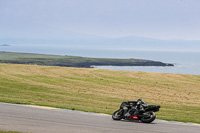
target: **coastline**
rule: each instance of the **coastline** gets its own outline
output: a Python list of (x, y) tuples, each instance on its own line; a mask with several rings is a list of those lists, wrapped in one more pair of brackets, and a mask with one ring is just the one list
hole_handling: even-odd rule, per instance
[(26, 53), (6, 52), (0, 52), (1, 57), (0, 59), (0, 63), (22, 64), (31, 64), (38, 65), (55, 66), (70, 67), (89, 68), (94, 68), (91, 66), (163, 66), (161, 67), (170, 66), (170, 67), (175, 65), (174, 64), (159, 62), (161, 61), (157, 61), (138, 59), (129, 59), (109, 58), (92, 58), (88, 57), (72, 56), (51, 55), (44, 54)]

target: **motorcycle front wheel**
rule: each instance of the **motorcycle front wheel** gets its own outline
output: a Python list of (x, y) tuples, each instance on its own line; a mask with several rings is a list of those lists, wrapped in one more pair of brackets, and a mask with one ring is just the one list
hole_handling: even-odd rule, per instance
[(113, 120), (121, 120), (124, 116), (123, 115), (123, 111), (124, 110), (120, 109), (116, 111), (115, 111), (112, 116)]
[(141, 121), (144, 123), (150, 123), (154, 121), (156, 117), (156, 114), (152, 111), (150, 112), (146, 112), (146, 115), (145, 116), (141, 118)]

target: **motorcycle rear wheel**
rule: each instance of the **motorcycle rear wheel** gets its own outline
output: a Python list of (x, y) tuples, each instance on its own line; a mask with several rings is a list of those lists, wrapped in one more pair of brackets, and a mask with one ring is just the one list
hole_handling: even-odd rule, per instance
[(150, 114), (147, 116), (142, 117), (141, 120), (143, 123), (150, 123), (154, 121), (156, 117), (156, 114), (152, 111), (150, 112), (146, 112)]
[(115, 111), (112, 116), (113, 120), (120, 120), (124, 117), (123, 112), (123, 111), (124, 110), (120, 109), (116, 111)]

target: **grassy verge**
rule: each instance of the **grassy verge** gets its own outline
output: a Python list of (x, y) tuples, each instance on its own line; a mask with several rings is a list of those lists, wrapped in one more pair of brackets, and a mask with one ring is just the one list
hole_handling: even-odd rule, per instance
[(56, 67), (48, 66), (26, 65), (0, 64), (0, 101), (3, 102), (38, 105), (62, 108), (109, 114), (111, 114), (118, 109), (121, 102), (129, 100), (134, 100), (138, 98), (141, 98), (149, 104), (155, 104), (163, 106), (157, 114), (157, 118), (166, 120), (187, 122), (200, 123), (200, 76), (196, 75), (167, 74), (159, 73), (136, 72), (124, 71), (104, 70), (96, 69), (78, 68)]

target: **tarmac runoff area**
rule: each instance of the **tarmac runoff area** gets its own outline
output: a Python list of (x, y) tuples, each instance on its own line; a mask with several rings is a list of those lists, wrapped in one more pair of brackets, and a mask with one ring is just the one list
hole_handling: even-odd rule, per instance
[(177, 122), (173, 121), (157, 120), (150, 124), (141, 123), (141, 122), (123, 120), (117, 121), (112, 120), (111, 115), (102, 114), (85, 112), (72, 110), (54, 108), (41, 106), (16, 104), (4, 103), (0, 103), (0, 130), (11, 131), (17, 131), (29, 133), (67, 133), (103, 133), (101, 132), (108, 133), (128, 133), (132, 132), (137, 133), (190, 133), (188, 132), (195, 133), (199, 133), (200, 129), (200, 124), (188, 123)]

